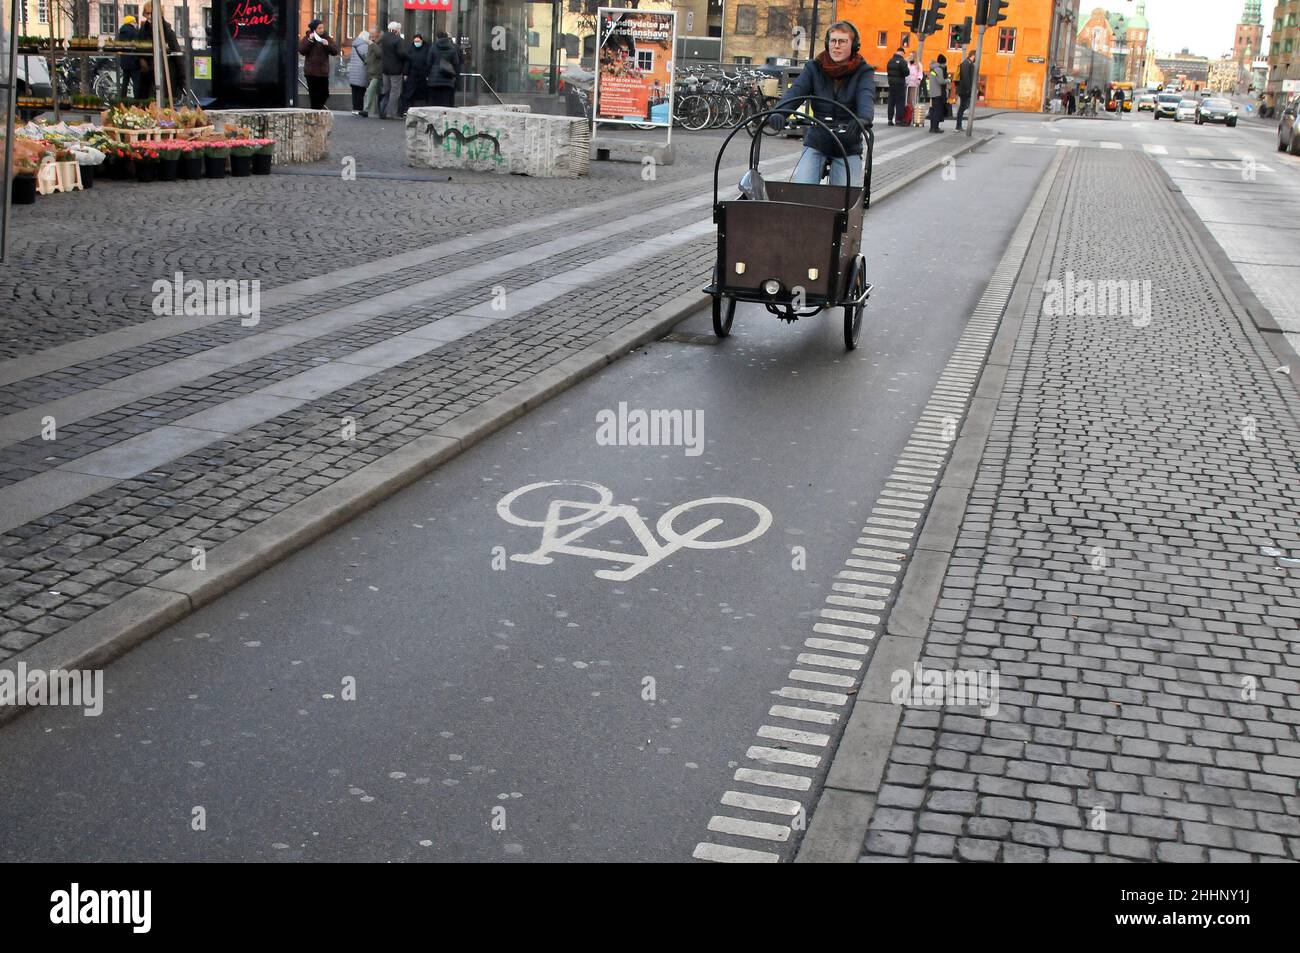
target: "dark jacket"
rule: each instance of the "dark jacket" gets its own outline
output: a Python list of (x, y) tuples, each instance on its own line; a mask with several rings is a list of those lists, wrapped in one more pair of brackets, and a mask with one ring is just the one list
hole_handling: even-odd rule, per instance
[(382, 48), (379, 41), (372, 41), (366, 51), (365, 64), (366, 62), (366, 73), (368, 79), (376, 79), (382, 76), (382, 64), (383, 60)]
[[(869, 126), (874, 116), (875, 84), (873, 67), (865, 62), (853, 73), (837, 82), (827, 76), (815, 60), (810, 60), (774, 109), (797, 108), (803, 104), (798, 97), (810, 95), (832, 100), (839, 105), (833, 109), (824, 103), (812, 102), (816, 116), (832, 126), (847, 122), (850, 130), (839, 138), (846, 155), (860, 155), (863, 150), (862, 133), (853, 120), (853, 115)], [(833, 158), (843, 155), (833, 136), (819, 125), (812, 124), (804, 137), (804, 145)]]
[[(135, 72), (138, 68), (137, 57), (133, 54), (124, 54), (119, 56), (120, 68), (125, 72)], [(132, 24), (123, 24), (117, 34), (117, 41), (133, 41), (137, 39), (136, 27)]]
[(386, 75), (400, 75), (404, 73), (404, 66), (407, 56), (403, 42), (398, 35), (390, 31), (386, 30), (378, 43), (382, 52), (382, 73)]
[(330, 57), (339, 54), (340, 50), (335, 41), (326, 34), (321, 35), (322, 42), (313, 39), (310, 33), (303, 37), (299, 46), (299, 53), (303, 55), (305, 60), (303, 70), (304, 76), (315, 77), (328, 77), (330, 73)]
[(404, 76), (418, 80), (423, 80), (428, 72), (432, 49), (429, 43), (425, 41), (422, 46), (417, 49), (413, 44), (408, 44), (406, 49), (407, 60), (404, 66)]
[(890, 85), (903, 84), (907, 79), (909, 72), (909, 66), (905, 57), (897, 53), (888, 61), (887, 68), (888, 81)]
[(970, 99), (975, 77), (975, 65), (973, 61), (969, 60), (963, 60), (960, 65), (960, 70), (957, 85), (957, 92), (960, 99)]
[[(432, 88), (450, 88), (454, 87), (463, 65), (463, 58), (459, 47), (451, 38), (440, 38), (434, 43), (431, 53), (429, 67), (428, 85)], [(450, 76), (444, 75), (438, 65), (444, 61), (449, 62), (454, 66), (455, 74)]]

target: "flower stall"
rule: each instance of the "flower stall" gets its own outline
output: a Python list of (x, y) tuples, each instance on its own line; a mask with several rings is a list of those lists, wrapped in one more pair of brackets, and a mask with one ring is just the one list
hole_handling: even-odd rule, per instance
[(97, 178), (145, 183), (182, 181), (270, 174), (276, 140), (254, 136), (248, 128), (229, 124), (218, 134), (202, 109), (170, 109), (151, 104), (147, 107), (117, 105), (100, 113), (101, 125), (30, 122), (15, 130), (15, 165), (11, 188), (14, 204), (32, 204), (38, 196), (93, 188)]

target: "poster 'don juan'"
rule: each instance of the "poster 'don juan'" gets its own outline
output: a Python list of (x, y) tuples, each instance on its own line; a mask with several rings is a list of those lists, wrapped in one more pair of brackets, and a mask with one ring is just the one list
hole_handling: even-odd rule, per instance
[(676, 14), (671, 11), (646, 11), (601, 7), (598, 12), (598, 51), (596, 75), (596, 118), (602, 122), (620, 122), (669, 126), (673, 80), (673, 53), (675, 42)]
[(213, 8), (214, 50), (214, 93), (220, 105), (232, 107), (286, 107), (294, 105), (297, 76), (296, 29), (299, 5), (297, 0), (215, 0)]

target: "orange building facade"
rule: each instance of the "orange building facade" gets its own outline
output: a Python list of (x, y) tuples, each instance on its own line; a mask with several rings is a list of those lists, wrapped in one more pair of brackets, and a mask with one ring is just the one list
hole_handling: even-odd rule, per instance
[[(1053, 4), (1050, 0), (1011, 0), (1004, 22), (986, 29), (981, 59), (981, 105), (997, 109), (1013, 109), (1038, 112), (1044, 109)], [(837, 15), (852, 22), (860, 31), (863, 57), (880, 72), (904, 38), (909, 54), (917, 49), (919, 36), (905, 36), (904, 20), (911, 5), (905, 0), (837, 0)], [(945, 53), (950, 73), (955, 74), (958, 60), (964, 57), (962, 48), (951, 44), (951, 27), (975, 16), (976, 0), (948, 0), (940, 30), (925, 38), (924, 67), (939, 53)], [(978, 39), (978, 27), (972, 29)]]

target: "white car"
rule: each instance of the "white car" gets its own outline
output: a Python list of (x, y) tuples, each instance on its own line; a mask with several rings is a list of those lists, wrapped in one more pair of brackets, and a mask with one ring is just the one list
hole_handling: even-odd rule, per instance
[(1197, 117), (1200, 106), (1199, 100), (1187, 99), (1183, 99), (1177, 105), (1174, 118), (1176, 123), (1183, 120), (1195, 121)]

